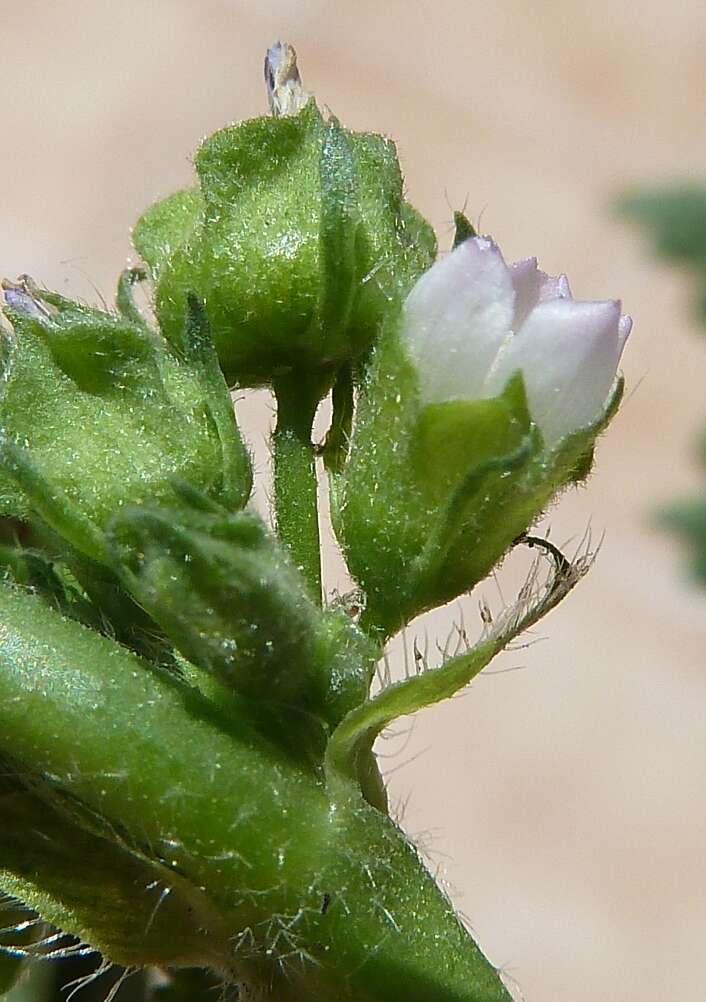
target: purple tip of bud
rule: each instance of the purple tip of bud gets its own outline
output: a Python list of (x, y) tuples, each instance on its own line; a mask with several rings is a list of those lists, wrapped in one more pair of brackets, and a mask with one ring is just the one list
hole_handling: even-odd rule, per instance
[(278, 40), (279, 41), (274, 42), (267, 52), (267, 57), (272, 63), (276, 64), (280, 62), (282, 58), (282, 51), (284, 47), (282, 42)]
[(46, 307), (30, 293), (24, 285), (17, 285), (4, 280), (2, 286), (5, 305), (15, 312), (31, 318), (44, 320), (49, 318), (50, 314)]

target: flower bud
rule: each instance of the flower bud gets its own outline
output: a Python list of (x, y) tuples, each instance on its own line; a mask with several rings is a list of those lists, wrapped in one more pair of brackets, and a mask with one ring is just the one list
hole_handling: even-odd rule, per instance
[(619, 302), (575, 302), (565, 277), (545, 276), (533, 258), (508, 266), (491, 239), (471, 237), (430, 268), (416, 283), (376, 352), (363, 393), (348, 463), (343, 473), (333, 478), (337, 529), (354, 574), (368, 595), (370, 617), (384, 629), (395, 628), (417, 613), (455, 597), (482, 579), (561, 487), (588, 475), (594, 440), (617, 406), (621, 387), (615, 387), (617, 365), (632, 323), (621, 315)]
[[(248, 458), (235, 423), (230, 398), (209, 339), (205, 319), (198, 303), (192, 299), (179, 343), (167, 344), (134, 312), (132, 318), (91, 309), (38, 290), (24, 278), (19, 284), (5, 283), (6, 314), (13, 324), (14, 334), (5, 333), (5, 363), (0, 405), (1, 448), (0, 499), (2, 514), (23, 518), (36, 513), (88, 556), (103, 559), (101, 533), (111, 515), (125, 504), (177, 500), (171, 484), (175, 477), (189, 482), (213, 499), (233, 509), (242, 506), (249, 496), (251, 477)], [(124, 281), (119, 298), (124, 307), (127, 293)]]
[(357, 358), (373, 344), (381, 320), (433, 259), (436, 244), (431, 228), (403, 198), (403, 185), (394, 145), (380, 136), (347, 132), (332, 116), (327, 121), (293, 75), (291, 47), (273, 47), (265, 64), (274, 117), (261, 117), (223, 129), (204, 141), (195, 158), (199, 187), (171, 196), (148, 210), (135, 227), (133, 239), (155, 282), (155, 309), (168, 339), (183, 328), (185, 292), (193, 290), (205, 304), (222, 368), (229, 385), (265, 385), (291, 373), (322, 384), (315, 392), (322, 396), (343, 364)]
[[(129, 571), (121, 577), (141, 606), (146, 609), (185, 658), (218, 678), (230, 690), (271, 709), (277, 721), (275, 731), (292, 739), (292, 728), (307, 727), (315, 743), (351, 709), (364, 700), (377, 652), (346, 615), (318, 608), (309, 597), (304, 581), (283, 550), (254, 513), (185, 510), (176, 516), (174, 511), (130, 506), (113, 520), (108, 534), (115, 565)], [(298, 732), (295, 739), (303, 745), (306, 738)]]

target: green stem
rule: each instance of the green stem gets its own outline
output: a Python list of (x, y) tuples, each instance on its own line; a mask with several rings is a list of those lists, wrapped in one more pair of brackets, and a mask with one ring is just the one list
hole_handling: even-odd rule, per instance
[(277, 531), (306, 580), (315, 599), (320, 605), (322, 588), (318, 513), (318, 489), (315, 461), (315, 452), (311, 437), (314, 415), (320, 398), (319, 387), (307, 386), (305, 381), (290, 376), (276, 381), (274, 387), (278, 408), (277, 425), (273, 436), (274, 456), (274, 496)]
[[(144, 846), (171, 876), (164, 887), (185, 883), (204, 894), (229, 930), (220, 969), (268, 990), (280, 1002), (398, 1002), (510, 1002), (500, 980), (454, 915), (450, 904), (391, 819), (364, 803), (353, 783), (337, 782), (334, 797), (319, 778), (296, 769), (276, 748), (246, 732), (239, 739), (219, 730), (207, 709), (181, 680), (151, 667), (113, 642), (64, 619), (35, 596), (4, 586), (0, 591), (0, 751), (8, 747), (29, 775), (50, 775), (57, 797), (107, 832), (115, 832), (126, 845)], [(199, 921), (176, 942), (188, 961), (200, 939)], [(130, 914), (123, 915), (123, 931), (139, 950), (143, 934), (131, 935)], [(85, 887), (95, 908), (94, 886), (89, 881)], [(158, 910), (151, 929), (164, 929)], [(80, 880), (82, 861), (79, 855), (74, 863)], [(136, 902), (144, 899), (136, 886)]]

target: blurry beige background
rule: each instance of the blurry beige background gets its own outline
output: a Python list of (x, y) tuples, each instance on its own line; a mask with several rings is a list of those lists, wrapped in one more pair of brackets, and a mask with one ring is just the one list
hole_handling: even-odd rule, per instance
[[(636, 325), (623, 363), (631, 393), (600, 451), (598, 467), (587, 488), (565, 498), (550, 519), (555, 540), (607, 532), (596, 567), (576, 593), (541, 626), (542, 643), (504, 656), (496, 667), (521, 669), (482, 677), (465, 696), (421, 715), (407, 741), (384, 746), (394, 797), (407, 802), (404, 823), (440, 867), (479, 941), (528, 1002), (700, 1002), (706, 993), (706, 674), (706, 597), (687, 590), (675, 547), (649, 528), (651, 507), (698, 484), (688, 447), (706, 419), (706, 345), (689, 324), (686, 280), (647, 261), (637, 235), (610, 219), (606, 201), (627, 182), (706, 172), (706, 19), (701, 1), (599, 0), (541, 4), (517, 0), (353, 3), (261, 0), (1, 0), (0, 71), (2, 110), (0, 271), (10, 277), (26, 269), (50, 286), (96, 300), (92, 285), (108, 297), (129, 251), (129, 226), (152, 200), (190, 181), (189, 154), (203, 135), (228, 122), (266, 109), (260, 71), (266, 46), (280, 36), (296, 44), (306, 85), (350, 127), (383, 131), (397, 138), (412, 199), (437, 227), (442, 247), (450, 244), (452, 208), (462, 206), (496, 237), (509, 258), (537, 254), (546, 271), (567, 270), (577, 297), (621, 296)], [(445, 636), (457, 607), (436, 616), (432, 625)], [(464, 602), (466, 623), (477, 624), (477, 597)]]

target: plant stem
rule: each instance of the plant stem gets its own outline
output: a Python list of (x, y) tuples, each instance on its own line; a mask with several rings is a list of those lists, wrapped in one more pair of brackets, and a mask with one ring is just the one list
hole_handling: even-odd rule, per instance
[(278, 407), (276, 428), (273, 436), (274, 456), (274, 497), (277, 530), (307, 582), (314, 598), (320, 605), (322, 588), (318, 513), (318, 488), (315, 461), (315, 451), (311, 439), (313, 419), (320, 397), (318, 387), (307, 387), (305, 380), (290, 376), (275, 381), (274, 390)]

